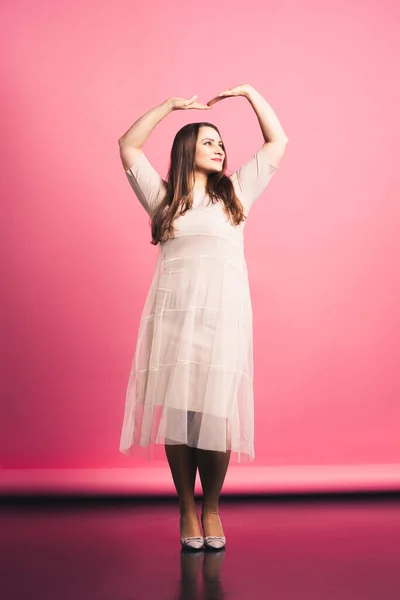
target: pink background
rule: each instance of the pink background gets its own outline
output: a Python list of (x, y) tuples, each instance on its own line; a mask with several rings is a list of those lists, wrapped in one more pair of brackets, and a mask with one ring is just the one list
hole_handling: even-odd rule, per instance
[[(400, 486), (399, 277), (400, 172), (398, 166), (400, 107), (398, 24), (400, 7), (395, 1), (274, 3), (218, 1), (157, 3), (73, 1), (39, 2), (14, 1), (3, 7), (3, 196), (3, 340), (0, 462), (3, 488), (78, 487), (104, 473), (102, 488), (140, 489), (145, 480), (154, 492), (172, 487), (166, 463), (149, 463), (125, 457), (118, 450), (127, 383), (141, 312), (154, 269), (157, 249), (151, 245), (148, 218), (129, 185), (121, 165), (117, 140), (141, 114), (170, 96), (198, 96), (205, 103), (223, 89), (250, 82), (274, 108), (290, 140), (278, 173), (254, 206), (246, 227), (245, 244), (254, 312), (256, 459), (250, 466), (231, 465), (226, 484), (238, 490), (286, 485), (302, 489), (334, 484), (347, 488), (361, 483)], [(165, 178), (173, 136), (186, 123), (208, 119), (219, 127), (227, 149), (230, 172), (236, 169), (264, 143), (256, 115), (245, 98), (229, 98), (215, 105), (212, 111), (176, 111), (160, 123), (143, 148), (151, 163)]]

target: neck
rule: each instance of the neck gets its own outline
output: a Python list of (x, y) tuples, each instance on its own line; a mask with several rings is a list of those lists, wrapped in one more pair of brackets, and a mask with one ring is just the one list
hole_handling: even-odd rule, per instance
[(201, 190), (205, 191), (206, 189), (208, 177), (207, 173), (198, 170), (195, 172), (194, 179), (194, 190)]

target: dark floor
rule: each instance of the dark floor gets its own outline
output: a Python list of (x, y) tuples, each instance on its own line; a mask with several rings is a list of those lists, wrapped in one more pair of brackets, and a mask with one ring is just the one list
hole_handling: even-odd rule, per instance
[(400, 495), (376, 496), (271, 498), (263, 499), (221, 499), (220, 514), (227, 539), (226, 549), (219, 552), (182, 553), (179, 541), (178, 514), (176, 500), (71, 499), (13, 503), (9, 500), (2, 503), (0, 537), (1, 599), (80, 600), (216, 599), (255, 600), (333, 600), (400, 600)]

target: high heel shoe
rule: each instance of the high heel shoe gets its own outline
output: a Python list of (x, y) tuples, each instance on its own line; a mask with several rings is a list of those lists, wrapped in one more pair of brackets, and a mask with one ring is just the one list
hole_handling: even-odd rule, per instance
[(193, 550), (200, 550), (204, 548), (204, 538), (201, 536), (196, 536), (186, 537), (184, 538), (181, 534), (180, 538), (180, 542), (183, 548)]
[[(204, 540), (205, 547), (211, 549), (216, 550), (220, 550), (225, 547), (226, 543), (226, 537), (224, 536), (206, 536), (205, 535)], [(222, 527), (222, 524), (219, 515), (217, 515), (219, 521)], [(204, 531), (204, 526), (203, 529)]]
[(183, 537), (181, 532), (180, 535), (180, 542), (183, 548), (191, 550), (200, 550), (204, 548), (204, 540), (203, 536), (195, 536)]

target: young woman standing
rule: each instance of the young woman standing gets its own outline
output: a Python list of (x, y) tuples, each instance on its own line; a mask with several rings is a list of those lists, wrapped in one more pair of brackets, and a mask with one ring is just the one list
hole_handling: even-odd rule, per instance
[[(119, 140), (120, 156), (130, 185), (151, 219), (152, 244), (159, 246), (157, 264), (141, 317), (136, 349), (128, 382), (120, 445), (120, 451), (127, 455), (134, 454), (135, 447), (163, 444), (179, 499), (181, 545), (191, 549), (225, 547), (226, 540), (218, 513), (219, 499), (231, 454), (239, 461), (254, 459), (253, 341), (252, 334), (252, 310), (244, 246), (245, 220), (253, 204), (265, 189), (279, 165), (288, 143), (288, 138), (271, 106), (251, 85), (243, 84), (220, 93), (204, 106), (195, 99), (169, 98), (140, 117)], [(226, 149), (217, 126), (206, 121), (186, 125), (177, 132), (172, 145), (170, 166), (166, 181), (155, 171), (142, 149), (152, 129), (173, 110), (209, 110), (217, 102), (232, 96), (243, 96), (249, 101), (257, 116), (265, 140), (260, 149), (233, 174), (226, 176), (227, 158)], [(198, 468), (203, 491), (202, 520), (203, 538), (195, 506), (194, 487)]]

